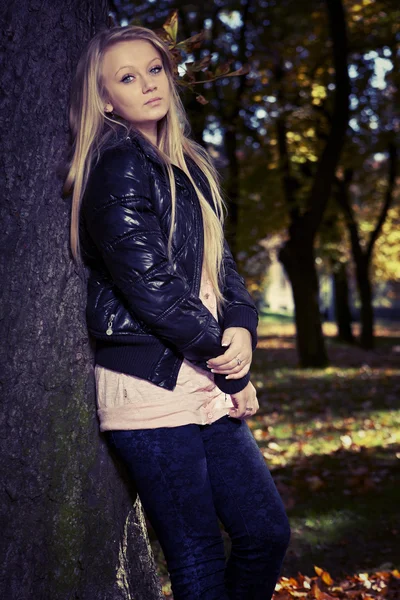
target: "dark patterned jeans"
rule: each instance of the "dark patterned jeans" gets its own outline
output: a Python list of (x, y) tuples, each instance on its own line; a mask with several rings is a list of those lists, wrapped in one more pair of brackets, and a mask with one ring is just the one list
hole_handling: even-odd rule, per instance
[[(170, 577), (174, 600), (271, 600), (290, 537), (290, 528), (283, 504), (261, 452), (245, 420), (224, 416), (210, 425), (191, 424), (182, 426), (108, 432), (108, 438), (132, 476), (145, 512), (154, 529), (164, 553)], [(229, 558), (225, 565), (224, 545), (218, 521), (218, 517), (231, 538), (232, 546)]]

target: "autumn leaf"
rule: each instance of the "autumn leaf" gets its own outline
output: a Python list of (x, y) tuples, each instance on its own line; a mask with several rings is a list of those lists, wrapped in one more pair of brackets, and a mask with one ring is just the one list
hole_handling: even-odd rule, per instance
[(174, 10), (169, 16), (163, 25), (163, 28), (167, 34), (171, 42), (175, 45), (177, 40), (178, 26), (178, 11)]
[(204, 69), (208, 67), (211, 61), (211, 55), (209, 54), (205, 56), (201, 59), (201, 60), (195, 63), (196, 62), (185, 63), (185, 67), (190, 66), (191, 70), (191, 71), (196, 72), (202, 71)]
[(233, 61), (231, 60), (228, 61), (217, 66), (215, 73), (216, 76), (223, 76), (228, 74), (230, 70), (231, 65)]
[(201, 46), (205, 39), (205, 32), (203, 29), (202, 31), (176, 44), (176, 48), (182, 49), (186, 51), (190, 51)]
[(335, 600), (335, 597), (321, 590), (318, 585), (314, 580), (311, 591), (315, 600)]
[(400, 571), (396, 569), (391, 572), (394, 577), (399, 578), (400, 578)]
[(333, 581), (329, 573), (321, 568), (315, 565), (314, 564), (314, 569), (315, 571), (327, 585), (332, 585), (333, 583)]

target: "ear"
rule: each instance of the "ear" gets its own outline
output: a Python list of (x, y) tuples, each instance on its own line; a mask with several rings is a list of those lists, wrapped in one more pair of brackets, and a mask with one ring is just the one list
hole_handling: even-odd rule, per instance
[(104, 108), (104, 111), (107, 113), (111, 113), (113, 111), (113, 107), (111, 103), (107, 103)]

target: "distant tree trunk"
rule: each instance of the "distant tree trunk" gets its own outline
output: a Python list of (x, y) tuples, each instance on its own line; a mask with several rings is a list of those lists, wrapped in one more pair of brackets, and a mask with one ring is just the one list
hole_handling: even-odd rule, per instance
[(370, 269), (374, 245), (380, 234), (388, 212), (394, 198), (394, 189), (397, 171), (397, 149), (395, 142), (391, 139), (388, 149), (388, 183), (382, 208), (375, 227), (371, 234), (365, 249), (363, 249), (360, 239), (358, 228), (351, 202), (349, 192), (349, 188), (354, 172), (348, 168), (345, 173), (343, 179), (336, 179), (336, 199), (344, 214), (350, 238), (352, 254), (355, 266), (357, 283), (361, 305), (360, 317), (361, 323), (360, 345), (365, 349), (374, 349), (374, 319), (372, 286), (370, 276)]
[(374, 321), (373, 298), (372, 287), (370, 279), (370, 261), (364, 256), (359, 256), (356, 267), (356, 275), (361, 306), (360, 314), (361, 328), (360, 343), (363, 348), (368, 349), (373, 349), (375, 344), (374, 341)]
[[(286, 271), (292, 286), (295, 305), (299, 358), (300, 365), (304, 367), (318, 367), (326, 365), (328, 361), (323, 338), (318, 302), (318, 279), (315, 266), (314, 251), (314, 240), (324, 214), (330, 194), (346, 133), (349, 112), (348, 101), (350, 88), (347, 67), (347, 41), (346, 22), (342, 0), (327, 0), (326, 4), (328, 12), (332, 42), (333, 58), (335, 69), (335, 99), (330, 130), (324, 150), (319, 160), (308, 202), (307, 210), (301, 215), (295, 196), (296, 183), (291, 173), (286, 137), (286, 125), (283, 113), (278, 121), (277, 128), (278, 144), (285, 195), (290, 217), (289, 238), (282, 248), (279, 257)], [(278, 81), (284, 77), (284, 71), (279, 62), (276, 69), (276, 77)], [(284, 104), (281, 90), (280, 103)]]
[(313, 248), (305, 245), (298, 250), (302, 253), (293, 260), (293, 255), (289, 254), (284, 257), (284, 265), (292, 286), (293, 298), (295, 306), (296, 339), (298, 356), (302, 367), (323, 367), (327, 364), (327, 360), (322, 335), (319, 301), (319, 287), (317, 274), (315, 269)]
[(352, 319), (349, 301), (349, 291), (347, 269), (346, 263), (339, 261), (333, 260), (331, 261), (334, 284), (334, 293), (335, 319), (338, 331), (337, 335), (337, 339), (346, 343), (353, 344), (355, 340), (352, 331)]
[(2, 57), (0, 91), (4, 135), (0, 152), (2, 257), (0, 277), (2, 291), (0, 324), (2, 342), (0, 360), (2, 395), (0, 450), (2, 489), (0, 502), (1, 522), (1, 572), (0, 597), (9, 600), (128, 600), (150, 600), (162, 597), (149, 544), (141, 505), (116, 469), (98, 429), (94, 392), (93, 357), (84, 323), (85, 287), (75, 271), (69, 252), (69, 221), (70, 203), (61, 198), (62, 180), (56, 171), (66, 156), (67, 138), (67, 104), (72, 73), (83, 45), (107, 18), (107, 2), (103, 0), (44, 0), (40, 2), (8, 0), (0, 7)]

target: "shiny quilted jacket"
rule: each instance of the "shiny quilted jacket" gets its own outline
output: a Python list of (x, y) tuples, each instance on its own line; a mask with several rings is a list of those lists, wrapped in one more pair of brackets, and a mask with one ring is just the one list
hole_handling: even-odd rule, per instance
[[(253, 351), (257, 343), (257, 310), (237, 269), (228, 246), (225, 241), (223, 292), (228, 301), (223, 317), (217, 321), (199, 299), (199, 292), (204, 245), (200, 202), (188, 177), (180, 168), (174, 166), (177, 201), (172, 263), (168, 261), (167, 246), (171, 214), (171, 197), (167, 175), (155, 149), (141, 134), (117, 135), (112, 144), (103, 150), (99, 159), (92, 167), (82, 203), (80, 226), (80, 239), (83, 258), (89, 270), (86, 316), (89, 334), (96, 340), (96, 363), (111, 369), (146, 379), (171, 391), (175, 386), (178, 372), (184, 358), (207, 370), (206, 360), (220, 355), (227, 349), (220, 346), (223, 329), (232, 326), (245, 327), (252, 333)], [(238, 380), (226, 380), (224, 375), (215, 374), (215, 382), (222, 391), (229, 393), (240, 391), (249, 382), (249, 374)], [(208, 183), (196, 165), (188, 159), (189, 170), (212, 205)]]

